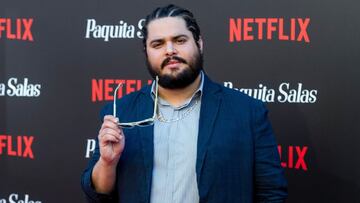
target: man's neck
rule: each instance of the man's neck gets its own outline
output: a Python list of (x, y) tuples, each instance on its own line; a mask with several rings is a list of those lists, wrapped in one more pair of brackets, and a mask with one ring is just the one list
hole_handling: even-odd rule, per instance
[(196, 79), (195, 79), (193, 83), (192, 83), (186, 87), (181, 89), (167, 89), (160, 86), (159, 87), (159, 96), (163, 99), (165, 100), (173, 106), (177, 107), (181, 105), (193, 95), (195, 91), (199, 88), (201, 80), (201, 75), (200, 73)]

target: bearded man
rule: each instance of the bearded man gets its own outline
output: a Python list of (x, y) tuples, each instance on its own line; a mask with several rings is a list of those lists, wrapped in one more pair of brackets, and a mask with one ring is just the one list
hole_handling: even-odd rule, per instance
[(287, 195), (286, 189), (287, 185), (280, 163), (277, 145), (267, 115), (267, 111), (262, 103), (240, 92), (229, 89), (211, 81), (203, 69), (203, 42), (198, 24), (190, 11), (174, 5), (170, 5), (156, 9), (147, 16), (142, 32), (144, 36), (143, 43), (149, 72), (154, 79), (153, 83), (104, 107), (101, 114), (103, 121), (98, 137), (96, 150), (87, 168), (82, 175), (82, 187), (89, 202), (109, 202), (136, 203), (140, 202), (163, 203), (241, 203), (264, 202), (283, 202)]

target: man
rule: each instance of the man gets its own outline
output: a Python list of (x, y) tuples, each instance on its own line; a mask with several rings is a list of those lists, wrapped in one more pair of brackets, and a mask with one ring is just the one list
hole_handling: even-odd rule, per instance
[(283, 202), (287, 195), (286, 184), (280, 164), (277, 147), (267, 115), (267, 111), (262, 103), (239, 92), (228, 89), (211, 81), (202, 69), (203, 42), (200, 35), (200, 30), (193, 16), (189, 11), (173, 5), (168, 5), (157, 9), (147, 16), (143, 30), (144, 38), (144, 48), (149, 71), (154, 80), (158, 75), (158, 81), (118, 100), (115, 109), (111, 104), (106, 106), (102, 112), (103, 123), (98, 136), (98, 145), (88, 167), (84, 172), (82, 178), (82, 186), (89, 202), (116, 202), (135, 203), (140, 202), (163, 203), (193, 203), (197, 202), (218, 203)]

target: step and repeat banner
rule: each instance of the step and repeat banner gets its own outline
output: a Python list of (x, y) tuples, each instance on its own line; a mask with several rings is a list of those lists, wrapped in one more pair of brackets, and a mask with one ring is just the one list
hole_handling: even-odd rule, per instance
[(124, 83), (118, 93), (118, 98), (138, 90), (152, 81), (146, 69), (141, 30), (145, 16), (156, 7), (171, 3), (187, 8), (193, 12), (200, 26), (204, 43), (204, 69), (213, 80), (227, 87), (247, 94), (266, 103), (276, 136), (282, 165), (289, 183), (289, 203), (320, 202), (360, 202), (360, 90), (360, 25), (359, 2), (354, 0), (330, 1), (309, 0), (299, 1), (288, 0), (268, 1), (189, 1), (97, 1), (93, 0), (63, 1), (15, 1), (1, 0), (0, 11), (0, 203), (43, 203), (86, 202), (80, 186), (80, 176), (94, 150), (96, 137), (101, 125), (99, 112), (103, 105), (113, 99), (113, 92), (118, 83)]

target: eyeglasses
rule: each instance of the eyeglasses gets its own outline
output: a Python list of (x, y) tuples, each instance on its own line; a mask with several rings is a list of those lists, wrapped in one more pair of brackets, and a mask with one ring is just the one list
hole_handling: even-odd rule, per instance
[[(140, 127), (144, 127), (155, 124), (154, 123), (154, 122), (156, 115), (157, 109), (158, 91), (158, 76), (156, 76), (155, 91), (154, 109), (153, 116), (150, 118), (139, 121), (133, 122), (122, 123), (118, 123), (118, 127), (119, 126), (123, 128), (132, 128), (136, 126)], [(114, 94), (113, 107), (113, 116), (116, 117), (116, 104), (117, 92), (119, 88), (124, 84), (122, 83), (120, 83), (115, 90)]]

